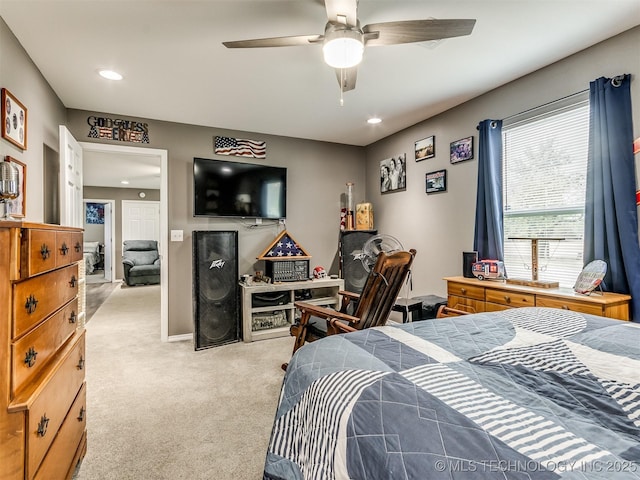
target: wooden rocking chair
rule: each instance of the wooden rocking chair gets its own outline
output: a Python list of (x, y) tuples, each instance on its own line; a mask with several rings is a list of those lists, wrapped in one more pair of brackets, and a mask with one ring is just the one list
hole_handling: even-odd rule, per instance
[[(384, 325), (399, 294), (401, 288), (407, 277), (416, 253), (415, 248), (408, 251), (401, 251), (389, 254), (383, 252), (378, 255), (375, 265), (371, 271), (360, 294), (344, 291), (338, 292), (342, 297), (342, 303), (339, 311), (302, 301), (295, 302), (295, 306), (301, 311), (300, 321), (290, 327), (290, 334), (295, 337), (293, 353), (306, 343), (334, 334), (354, 331), (372, 327)], [(346, 314), (350, 301), (357, 301), (357, 306), (353, 315)], [(283, 364), (282, 368), (286, 370), (288, 364)]]

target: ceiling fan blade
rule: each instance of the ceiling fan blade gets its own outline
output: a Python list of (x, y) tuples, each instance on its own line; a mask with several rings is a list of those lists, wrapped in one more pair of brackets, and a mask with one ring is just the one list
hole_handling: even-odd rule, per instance
[(299, 36), (293, 36), (277, 37), (258, 39), (245, 40), (222, 42), (227, 48), (249, 48), (272, 47), (294, 46), (307, 45), (313, 44), (321, 41), (325, 37), (322, 35), (301, 35)]
[[(367, 46), (389, 45), (427, 41), (469, 35), (473, 30), (476, 20), (474, 19), (447, 19), (443, 20), (435, 19), (427, 19), (423, 20), (414, 20), (378, 23), (366, 25), (362, 29), (367, 39)], [(377, 38), (369, 38), (368, 34), (372, 34), (379, 31)]]
[(358, 0), (325, 0), (325, 5), (328, 20), (337, 23), (343, 23), (338, 18), (338, 16), (344, 16), (346, 19), (346, 24), (353, 27), (357, 26), (357, 6)]
[(355, 87), (357, 76), (357, 67), (353, 67), (344, 69), (337, 68), (335, 69), (338, 82), (340, 86), (342, 92), (346, 92), (354, 89)]

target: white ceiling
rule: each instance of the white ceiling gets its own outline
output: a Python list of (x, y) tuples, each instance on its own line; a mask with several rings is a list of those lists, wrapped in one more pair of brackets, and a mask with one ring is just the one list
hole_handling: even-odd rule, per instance
[(84, 150), (83, 155), (83, 182), (85, 186), (95, 186), (121, 188), (148, 189), (159, 189), (161, 173), (160, 159), (158, 156), (123, 153), (116, 154), (107, 152)]
[[(368, 47), (358, 73), (356, 89), (344, 94), (344, 107), (339, 104), (340, 93), (334, 70), (323, 63), (320, 46), (249, 49), (227, 49), (220, 42), (265, 37), (323, 33), (327, 17), (322, 0), (0, 0), (0, 14), (66, 107), (160, 120), (364, 146), (524, 75), (640, 24), (640, 0), (360, 0), (357, 12), (361, 24), (427, 18), (477, 18), (472, 35), (448, 39), (438, 43)], [(95, 73), (102, 67), (117, 70), (126, 77), (120, 82), (105, 81)], [(365, 122), (371, 116), (380, 116), (384, 122), (373, 127)]]

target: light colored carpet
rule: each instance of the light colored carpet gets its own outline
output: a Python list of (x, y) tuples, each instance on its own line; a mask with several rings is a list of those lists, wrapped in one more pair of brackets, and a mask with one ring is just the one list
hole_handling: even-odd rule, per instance
[(90, 320), (97, 310), (111, 294), (115, 288), (119, 286), (119, 283), (103, 282), (98, 283), (88, 283), (86, 286), (86, 304), (85, 308), (86, 316), (86, 323)]
[(261, 479), (265, 455), (283, 376), (280, 364), (289, 360), (294, 339), (287, 337), (250, 343), (237, 343), (195, 352), (191, 342), (160, 343), (160, 286), (122, 288), (118, 286), (97, 311), (87, 326), (87, 408), (88, 452), (75, 477), (79, 480), (160, 480)]

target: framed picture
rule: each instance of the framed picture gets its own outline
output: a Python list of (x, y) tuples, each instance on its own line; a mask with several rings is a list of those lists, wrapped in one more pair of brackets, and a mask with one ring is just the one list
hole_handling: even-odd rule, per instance
[(406, 154), (404, 153), (393, 157), (380, 161), (380, 189), (381, 193), (384, 193), (396, 191), (401, 191), (406, 189)]
[(104, 204), (96, 203), (86, 203), (85, 222), (87, 224), (104, 224)]
[(426, 194), (441, 192), (445, 192), (447, 187), (447, 173), (446, 169), (430, 172), (426, 173)]
[(27, 108), (21, 103), (6, 89), (2, 87), (1, 94), (2, 105), (1, 109), (2, 113), (2, 119), (1, 136), (21, 149), (26, 151), (27, 145)]
[(435, 136), (431, 136), (422, 140), (415, 142), (415, 161), (419, 161), (435, 157)]
[(469, 160), (473, 158), (473, 136), (465, 138), (455, 141), (450, 144), (450, 163), (453, 164), (464, 161)]
[(19, 195), (14, 199), (7, 202), (7, 207), (11, 216), (18, 218), (25, 217), (26, 211), (26, 165), (23, 163), (7, 155), (4, 160), (13, 164), (18, 168), (19, 174), (18, 182), (19, 188)]

